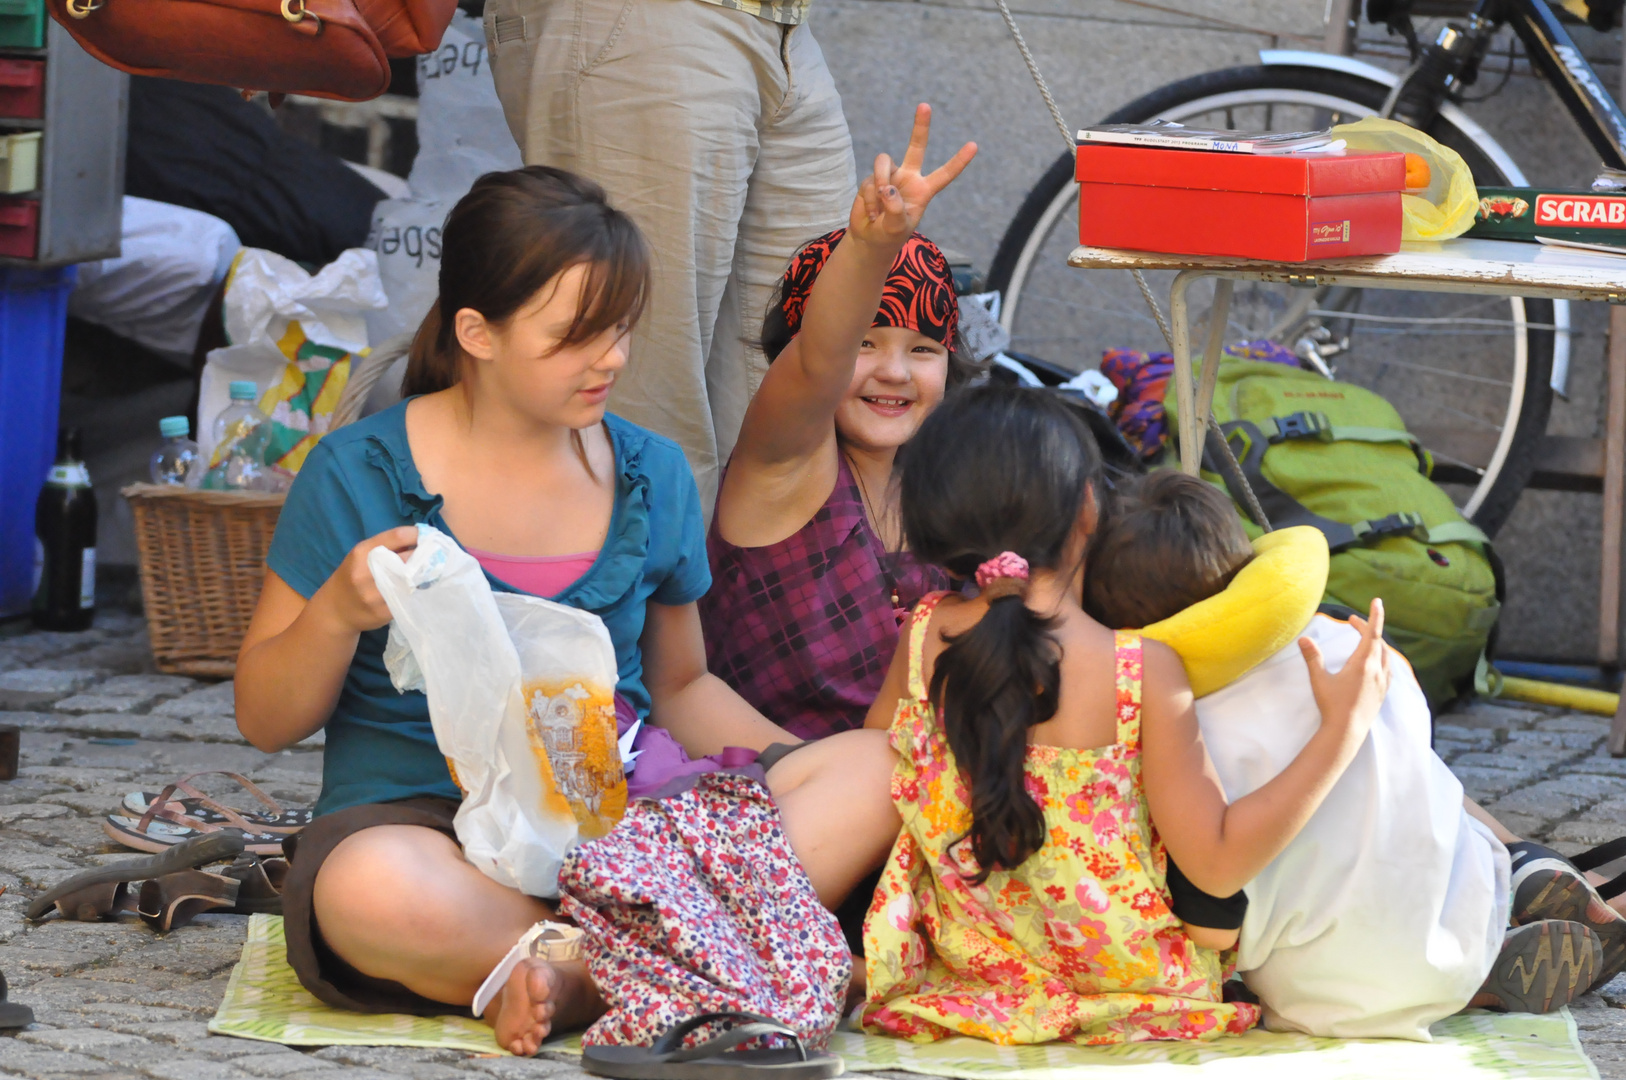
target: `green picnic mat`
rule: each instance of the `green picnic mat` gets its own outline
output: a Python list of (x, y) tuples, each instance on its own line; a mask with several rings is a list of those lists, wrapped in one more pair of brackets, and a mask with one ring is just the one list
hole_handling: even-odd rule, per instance
[[(923, 1045), (838, 1030), (829, 1048), (842, 1056), (851, 1071), (904, 1071), (971, 1080), (1239, 1080), (1338, 1080), (1379, 1077), (1383, 1080), (1524, 1080), (1529, 1077), (1597, 1080), (1598, 1074), (1581, 1049), (1573, 1020), (1567, 1010), (1546, 1016), (1468, 1012), (1435, 1024), (1432, 1044), (1393, 1040), (1334, 1040), (1256, 1031), (1211, 1043), (1169, 1042), (1085, 1049), (1065, 1044), (1012, 1048), (963, 1037)], [(290, 1045), (386, 1045), (447, 1048), (483, 1054), (500, 1054), (489, 1027), (472, 1018), (358, 1014), (326, 1007), (304, 990), (287, 964), (281, 917), (255, 915), (250, 919), (248, 939), (209, 1031)], [(579, 1035), (546, 1043), (548, 1051), (580, 1053)]]

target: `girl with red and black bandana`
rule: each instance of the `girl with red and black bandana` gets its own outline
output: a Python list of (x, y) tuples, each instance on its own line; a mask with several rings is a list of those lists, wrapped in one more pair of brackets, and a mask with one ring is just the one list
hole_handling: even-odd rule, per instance
[(958, 175), (977, 152), (970, 142), (935, 172), (923, 173), (931, 109), (922, 103), (917, 110), (912, 138), (900, 165), (882, 153), (854, 202), (848, 226), (812, 240), (793, 259), (764, 323), (763, 348), (771, 364), (746, 415), (721, 487), (708, 543), (714, 586), (700, 603), (710, 669), (763, 714), (799, 738), (814, 739), (861, 726), (894, 651), (901, 614), (927, 593), (948, 586), (942, 570), (919, 563), (903, 550), (893, 476), (893, 458), (951, 386), (971, 370), (955, 353), (958, 304), (949, 267), (939, 248), (914, 230), (931, 199)]

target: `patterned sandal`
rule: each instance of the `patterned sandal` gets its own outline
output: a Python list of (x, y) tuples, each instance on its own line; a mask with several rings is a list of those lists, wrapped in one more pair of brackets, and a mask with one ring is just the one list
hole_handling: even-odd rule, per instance
[(200, 836), (224, 833), (239, 838), (243, 845), (239, 850), (258, 855), (281, 855), (289, 833), (267, 831), (231, 811), (226, 818), (227, 824), (215, 824), (168, 810), (162, 802), (153, 802), (139, 818), (117, 813), (109, 814), (103, 824), (104, 832), (117, 843), (142, 851), (157, 852)]
[[(131, 792), (124, 798), (122, 808), (128, 814), (143, 815), (155, 804), (174, 813), (219, 826), (251, 827), (263, 832), (292, 833), (300, 831), (312, 821), (312, 808), (284, 807), (250, 780), (236, 772), (214, 770), (193, 773), (165, 787), (161, 793)], [(233, 780), (246, 792), (266, 808), (262, 811), (248, 811), (224, 805), (193, 786), (191, 782), (201, 776), (222, 776)]]
[[(721, 1012), (698, 1015), (664, 1032), (652, 1046), (584, 1046), (582, 1068), (595, 1075), (630, 1080), (754, 1080), (770, 1077), (786, 1080), (820, 1080), (839, 1076), (845, 1071), (843, 1059), (831, 1052), (806, 1050), (798, 1031), (769, 1017), (749, 1012)], [(700, 1027), (721, 1021), (742, 1022), (715, 1038), (692, 1048), (681, 1048), (685, 1037)], [(745, 1050), (735, 1049), (741, 1044), (767, 1035), (789, 1040), (789, 1047)]]

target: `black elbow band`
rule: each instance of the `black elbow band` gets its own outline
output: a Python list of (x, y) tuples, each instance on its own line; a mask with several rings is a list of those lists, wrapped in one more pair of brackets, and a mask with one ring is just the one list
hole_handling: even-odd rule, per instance
[(1197, 926), (1225, 930), (1240, 929), (1249, 903), (1245, 892), (1240, 890), (1231, 896), (1220, 898), (1202, 891), (1188, 880), (1171, 858), (1167, 866), (1167, 884), (1171, 897), (1173, 914), (1184, 922)]

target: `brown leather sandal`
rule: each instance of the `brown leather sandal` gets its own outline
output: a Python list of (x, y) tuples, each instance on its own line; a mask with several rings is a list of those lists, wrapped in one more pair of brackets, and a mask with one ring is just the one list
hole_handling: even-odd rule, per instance
[(206, 835), (199, 835), (161, 850), (155, 855), (118, 862), (72, 875), (35, 898), (25, 911), (25, 918), (38, 922), (54, 909), (65, 918), (88, 921), (112, 917), (128, 906), (128, 883), (154, 878), (238, 856), (243, 852), (243, 838), (233, 833), (219, 831)]
[(282, 911), (282, 891), (288, 872), (287, 860), (279, 858), (262, 858), (245, 854), (220, 873), (226, 876), (236, 879), (240, 884), (233, 913), (246, 914), (258, 913), (280, 915)]
[(198, 915), (209, 911), (230, 910), (236, 906), (241, 882), (225, 875), (195, 870), (185, 870), (143, 882), (139, 893), (138, 914), (147, 925), (162, 933), (185, 925)]

